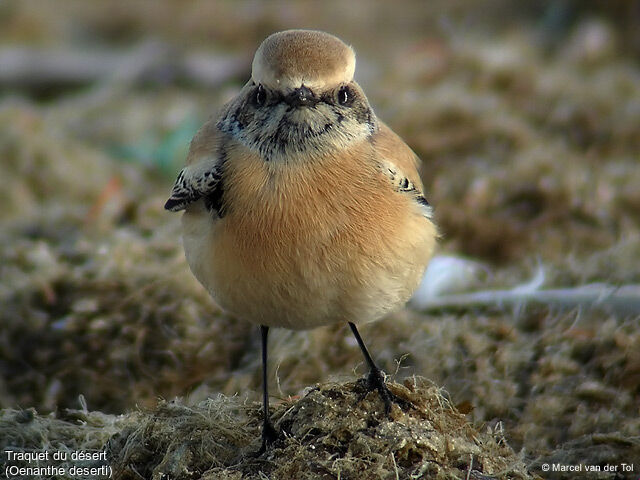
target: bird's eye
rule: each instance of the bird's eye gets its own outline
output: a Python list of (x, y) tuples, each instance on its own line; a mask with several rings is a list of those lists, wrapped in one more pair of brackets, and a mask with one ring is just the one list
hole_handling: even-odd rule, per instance
[(262, 85), (258, 85), (258, 87), (255, 93), (254, 100), (254, 101), (257, 106), (261, 106), (265, 104), (266, 98), (266, 92), (263, 86)]
[(347, 106), (351, 104), (354, 98), (354, 95), (351, 89), (347, 86), (343, 86), (338, 90), (337, 99), (339, 104), (343, 106)]

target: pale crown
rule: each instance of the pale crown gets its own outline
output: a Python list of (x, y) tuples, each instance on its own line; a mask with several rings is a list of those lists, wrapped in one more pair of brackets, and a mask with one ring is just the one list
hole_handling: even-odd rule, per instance
[(303, 85), (313, 90), (318, 89), (323, 89), (352, 81), (355, 69), (355, 55), (353, 49), (334, 36), (321, 31), (301, 30), (288, 30), (273, 34), (264, 40), (255, 54), (252, 66), (252, 79), (255, 84), (261, 84), (267, 87), (282, 90), (299, 88)]

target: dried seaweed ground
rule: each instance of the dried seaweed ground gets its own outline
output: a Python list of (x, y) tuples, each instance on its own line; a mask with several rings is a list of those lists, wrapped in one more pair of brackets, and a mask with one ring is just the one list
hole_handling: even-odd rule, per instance
[[(300, 400), (281, 403), (273, 413), (276, 427), (282, 431), (281, 437), (264, 456), (256, 456), (259, 446), (259, 423), (256, 405), (248, 405), (236, 397), (219, 396), (190, 407), (180, 402), (161, 402), (154, 410), (114, 416), (79, 410), (66, 411), (59, 418), (39, 417), (28, 411), (5, 411), (0, 418), (0, 438), (22, 438), (22, 448), (32, 451), (44, 448), (88, 451), (106, 448), (108, 461), (83, 462), (84, 467), (112, 466), (113, 478), (134, 480), (143, 478), (185, 480), (242, 479), (271, 479), (364, 478), (503, 479), (529, 479), (524, 463), (507, 445), (501, 431), (480, 432), (471, 427), (435, 386), (414, 379), (390, 386), (395, 393), (412, 402), (413, 406), (404, 412), (395, 404), (389, 417), (384, 412), (384, 406), (375, 392), (367, 395), (360, 383), (328, 384), (311, 389)], [(70, 467), (73, 462), (49, 462), (53, 465)]]

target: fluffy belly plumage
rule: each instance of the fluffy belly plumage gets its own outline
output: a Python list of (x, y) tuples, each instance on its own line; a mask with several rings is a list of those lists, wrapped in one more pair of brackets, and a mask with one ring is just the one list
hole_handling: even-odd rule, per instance
[[(303, 217), (304, 225), (293, 225), (302, 220), (298, 217), (279, 216), (265, 219), (265, 215), (221, 218), (213, 220), (203, 207), (185, 213), (183, 220), (185, 249), (188, 262), (194, 274), (223, 309), (240, 318), (255, 324), (294, 329), (306, 329), (338, 322), (360, 323), (375, 320), (404, 304), (418, 285), (433, 248), (433, 225), (418, 214), (405, 216), (406, 221), (396, 221), (391, 230), (388, 225), (368, 219), (346, 217), (329, 223), (327, 218), (314, 221), (312, 216)], [(374, 229), (366, 233), (362, 231), (362, 225)]]

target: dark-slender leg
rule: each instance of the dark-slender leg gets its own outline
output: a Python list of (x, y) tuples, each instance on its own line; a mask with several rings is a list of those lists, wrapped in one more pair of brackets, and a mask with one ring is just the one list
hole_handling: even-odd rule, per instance
[(354, 323), (349, 322), (350, 327), (365, 358), (370, 370), (367, 379), (368, 390), (377, 390), (385, 405), (385, 411), (388, 415), (391, 410), (391, 404), (396, 403), (402, 406), (409, 406), (408, 402), (398, 397), (391, 392), (385, 384), (385, 376), (383, 371), (376, 365), (364, 343)]
[(264, 417), (262, 435), (262, 446), (258, 453), (261, 454), (265, 452), (268, 445), (272, 443), (277, 439), (278, 435), (269, 418), (269, 401), (268, 392), (267, 357), (268, 336), (269, 326), (260, 325), (261, 335), (262, 357), (263, 389), (263, 399)]

